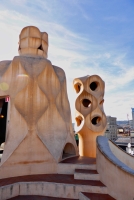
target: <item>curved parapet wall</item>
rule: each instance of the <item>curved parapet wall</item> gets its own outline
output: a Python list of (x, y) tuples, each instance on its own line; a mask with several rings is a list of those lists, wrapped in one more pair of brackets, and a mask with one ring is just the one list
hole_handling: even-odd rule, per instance
[(109, 140), (108, 143), (109, 141), (109, 145), (112, 152), (117, 158), (129, 167), (133, 169), (134, 171), (134, 156), (131, 155), (124, 151), (118, 146), (113, 142)]
[(106, 185), (108, 189), (108, 193), (112, 196), (118, 200), (133, 200), (134, 196), (134, 187), (133, 189), (134, 183), (134, 170), (119, 160), (113, 153), (110, 148), (109, 143), (107, 138), (102, 136), (98, 136), (97, 139), (97, 156), (96, 160), (97, 166), (97, 170), (100, 175), (100, 180)]
[(77, 95), (75, 105), (76, 111), (75, 120), (76, 124), (75, 128), (79, 135), (79, 152), (81, 156), (97, 157), (96, 156), (96, 137), (99, 135), (103, 135), (106, 127), (106, 117), (103, 109), (103, 105), (104, 99), (103, 100), (105, 84), (103, 80), (97, 75), (93, 75), (91, 76), (87, 76), (79, 78), (74, 79), (73, 84)]

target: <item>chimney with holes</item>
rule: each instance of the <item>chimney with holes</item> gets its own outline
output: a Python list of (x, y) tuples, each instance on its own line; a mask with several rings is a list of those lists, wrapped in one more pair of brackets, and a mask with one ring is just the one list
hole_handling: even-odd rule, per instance
[(75, 104), (76, 112), (75, 116), (76, 130), (79, 136), (79, 150), (80, 156), (96, 157), (96, 137), (99, 135), (103, 135), (105, 132), (106, 127), (107, 123), (106, 116), (103, 109), (103, 105), (104, 101), (103, 96), (104, 98), (104, 92), (105, 84), (103, 80), (97, 75), (93, 75), (91, 76), (87, 76), (79, 78), (74, 79), (73, 83), (76, 94), (77, 95)]

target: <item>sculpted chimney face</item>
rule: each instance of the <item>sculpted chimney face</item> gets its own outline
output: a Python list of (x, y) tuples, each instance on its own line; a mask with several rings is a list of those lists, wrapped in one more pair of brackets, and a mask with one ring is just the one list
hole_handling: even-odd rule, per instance
[(23, 28), (19, 36), (19, 47), (18, 52), (19, 50), (19, 55), (31, 56), (32, 55), (34, 56), (38, 56), (47, 58), (48, 46), (48, 34), (45, 32), (40, 32), (40, 30), (36, 27), (32, 26), (28, 26), (28, 27)]

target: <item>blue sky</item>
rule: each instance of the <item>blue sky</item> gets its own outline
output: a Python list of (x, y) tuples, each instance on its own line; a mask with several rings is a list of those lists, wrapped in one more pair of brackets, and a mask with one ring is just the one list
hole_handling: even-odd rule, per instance
[(75, 93), (72, 86), (73, 79), (81, 76), (97, 74), (105, 81), (105, 97), (104, 107), (106, 115), (116, 116), (118, 120), (127, 120), (127, 115), (128, 113), (131, 120), (131, 107), (134, 107), (134, 28), (134, 0), (114, 0), (110, 1), (104, 0), (35, 0), (0, 0), (0, 60), (11, 60), (14, 56), (18, 55), (18, 37), (22, 28), (29, 25), (37, 26), (42, 31), (46, 31), (49, 35), (49, 44), (48, 59), (54, 64), (64, 69), (66, 73), (68, 94), (72, 112), (72, 116), (74, 119), (74, 109)]

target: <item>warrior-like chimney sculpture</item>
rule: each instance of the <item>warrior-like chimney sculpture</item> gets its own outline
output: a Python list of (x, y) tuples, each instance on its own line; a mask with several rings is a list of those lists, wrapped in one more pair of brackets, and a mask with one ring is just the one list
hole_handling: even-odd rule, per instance
[(9, 96), (10, 100), (9, 116), (4, 151), (0, 165), (0, 178), (30, 174), (53, 173), (57, 173), (57, 163), (66, 157), (78, 155), (78, 153), (73, 131), (72, 126), (70, 107), (67, 95), (66, 84), (66, 78), (63, 69), (52, 65), (52, 63), (47, 59), (48, 41), (48, 33), (42, 32), (37, 28), (33, 26), (22, 28), (19, 38), (19, 56), (15, 56), (12, 61), (4, 61), (0, 62), (0, 82), (1, 86), (0, 93), (0, 97), (3, 98)]

